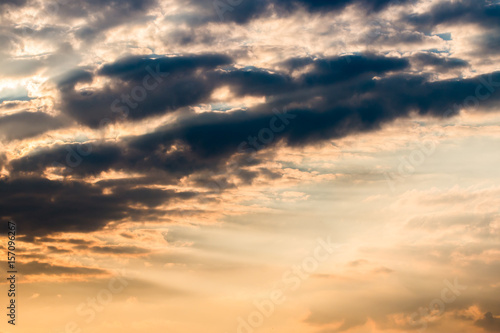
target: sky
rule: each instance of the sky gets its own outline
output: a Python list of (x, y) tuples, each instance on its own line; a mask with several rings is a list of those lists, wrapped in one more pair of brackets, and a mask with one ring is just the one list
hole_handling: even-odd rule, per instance
[[(16, 222), (17, 264), (16, 326), (8, 323), (7, 269), (1, 272), (2, 314), (0, 333), (130, 333), (134, 332), (223, 333), (307, 333), (500, 332), (500, 154), (500, 1), (494, 0), (54, 0), (0, 0), (0, 220)], [(2, 267), (7, 267), (7, 226), (1, 232)]]

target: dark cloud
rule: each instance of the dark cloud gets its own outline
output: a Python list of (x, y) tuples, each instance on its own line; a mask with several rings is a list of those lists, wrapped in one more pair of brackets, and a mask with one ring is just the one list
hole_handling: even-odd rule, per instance
[(133, 120), (177, 110), (183, 107), (194, 105), (207, 100), (214, 89), (214, 85), (207, 80), (210, 71), (220, 66), (228, 65), (233, 61), (229, 57), (222, 55), (208, 54), (204, 55), (150, 58), (142, 57), (131, 57), (120, 60), (112, 64), (105, 65), (98, 71), (97, 75), (113, 78), (113, 83), (98, 91), (74, 91), (75, 83), (91, 81), (92, 74), (84, 70), (76, 71), (60, 83), (61, 90), (63, 94), (61, 105), (62, 112), (74, 118), (81, 123), (96, 128), (104, 125), (107, 121), (111, 122), (125, 118)]
[[(89, 15), (98, 13), (103, 14), (111, 11), (117, 15), (120, 14), (124, 15), (136, 12), (144, 12), (153, 5), (157, 3), (152, 0), (112, 0), (108, 1), (100, 0), (84, 0), (77, 3), (69, 1), (64, 1), (58, 2), (57, 12), (63, 15), (80, 18), (81, 17), (88, 17)], [(47, 3), (48, 12), (53, 12), (56, 11), (52, 8), (50, 3)]]
[(198, 15), (193, 15), (186, 17), (188, 22), (195, 25), (199, 25), (208, 22), (233, 22), (239, 24), (245, 24), (254, 19), (262, 17), (269, 17), (275, 14), (282, 16), (291, 14), (293, 12), (302, 9), (312, 13), (339, 11), (350, 5), (357, 5), (359, 9), (368, 13), (380, 11), (392, 5), (401, 5), (416, 2), (413, 0), (338, 0), (333, 1), (323, 0), (252, 0), (254, 1), (246, 0), (233, 1), (221, 0), (213, 1), (191, 0), (190, 5), (199, 8)]
[(15, 7), (19, 7), (23, 6), (28, 3), (28, 0), (2, 0), (0, 3), (0, 7), (8, 7), (10, 6)]
[(249, 1), (245, 0), (231, 2), (237, 5), (232, 5), (226, 0), (207, 1), (199, 0), (191, 0), (190, 4), (199, 7), (203, 18), (199, 18), (189, 21), (193, 23), (202, 23), (210, 21), (229, 22), (234, 22), (240, 24), (244, 24), (255, 18), (272, 14), (269, 10), (269, 0), (257, 0)]
[(70, 231), (79, 232), (86, 232), (98, 229), (111, 220), (120, 220), (126, 216), (126, 203), (109, 196), (103, 195), (102, 190), (94, 186), (77, 183), (65, 183), (46, 179), (32, 178), (33, 179), (2, 180), (0, 194), (2, 198), (0, 208), (3, 217), (21, 221), (25, 224), (24, 232), (32, 236), (42, 236), (54, 232)]
[(27, 109), (30, 105), (29, 106), (29, 101), (11, 100), (7, 101), (4, 101), (0, 103), (0, 114), (1, 114), (5, 113), (1, 110), (8, 110), (23, 109)]
[(81, 83), (91, 83), (93, 79), (93, 75), (91, 71), (87, 68), (79, 68), (69, 71), (69, 72), (55, 78), (53, 80), (58, 86), (59, 89), (64, 92), (69, 90), (73, 90), (76, 84)]
[(390, 0), (337, 0), (333, 1), (325, 0), (296, 0), (292, 1), (282, 0), (274, 0), (273, 3), (277, 6), (283, 7), (289, 10), (294, 9), (298, 6), (304, 7), (306, 9), (311, 12), (320, 12), (337, 10), (342, 9), (349, 5), (357, 5), (361, 8), (370, 12), (379, 11), (393, 5), (401, 5), (413, 2), (413, 0), (396, 0), (398, 1)]
[(0, 170), (5, 166), (7, 165), (7, 157), (5, 153), (0, 153)]
[(35, 74), (45, 67), (45, 62), (43, 58), (36, 57), (28, 58), (12, 58), (6, 57), (0, 61), (1, 71), (1, 76), (6, 77), (10, 77), (14, 78), (30, 76)]
[(39, 112), (19, 112), (11, 115), (0, 117), (0, 137), (8, 141), (18, 139), (30, 138), (43, 133), (47, 131), (57, 129), (63, 126), (64, 122), (60, 118), (51, 116), (45, 113)]
[[(103, 171), (114, 170), (131, 171), (145, 174), (163, 171), (168, 182), (193, 173), (219, 169), (229, 157), (253, 148), (269, 147), (281, 141), (293, 146), (340, 138), (350, 134), (378, 129), (384, 124), (400, 117), (407, 117), (412, 112), (439, 117), (454, 115), (460, 111), (465, 102), (487, 107), (493, 105), (500, 95), (491, 92), (492, 87), (482, 87), (485, 81), (499, 82), (500, 73), (469, 79), (458, 79), (442, 81), (430, 81), (428, 76), (398, 72), (406, 70), (409, 65), (408, 59), (379, 57), (370, 55), (323, 59), (300, 58), (287, 61), (284, 65), (291, 71), (310, 65), (310, 70), (295, 79), (284, 73), (272, 73), (261, 70), (235, 70), (211, 72), (212, 86), (228, 84), (239, 94), (265, 94), (269, 102), (254, 109), (220, 113), (187, 114), (168, 126), (164, 126), (151, 133), (140, 136), (127, 138), (118, 143), (94, 143), (91, 152), (87, 153), (88, 148), (81, 144), (57, 146), (46, 151), (40, 151), (12, 161), (9, 167), (13, 173), (40, 173), (55, 162), (69, 167), (71, 174), (81, 176), (96, 175)], [(137, 65), (124, 62), (102, 69), (109, 75), (132, 77), (138, 76)], [(251, 137), (257, 137), (262, 130), (270, 127), (272, 123), (283, 128), (269, 144), (249, 143)], [(417, 59), (436, 66), (452, 68), (466, 65), (458, 60), (425, 56)], [(300, 120), (280, 119), (284, 109)], [(479, 92), (484, 100), (480, 101), (475, 95)]]
[(198, 194), (194, 192), (177, 192), (173, 190), (165, 190), (145, 188), (134, 188), (136, 189), (119, 188), (119, 187), (114, 190), (121, 196), (121, 198), (127, 202), (138, 204), (141, 204), (147, 207), (152, 208), (157, 207), (168, 202), (173, 199), (178, 199), (185, 200), (193, 198)]
[(327, 85), (357, 78), (361, 76), (370, 76), (382, 74), (391, 71), (401, 71), (408, 67), (409, 63), (407, 59), (401, 58), (395, 58), (371, 55), (355, 55), (353, 56), (336, 57), (327, 59), (312, 59), (308, 58), (302, 59), (293, 59), (287, 62), (291, 69), (297, 69), (309, 64), (314, 66), (312, 70), (301, 76), (301, 81), (305, 86)]
[(94, 242), (89, 240), (79, 239), (65, 238), (59, 239), (48, 237), (36, 237), (35, 240), (36, 243), (66, 243), (80, 245), (91, 244)]
[(0, 28), (0, 32), (1, 30), (0, 37), (0, 42), (2, 46), (2, 50), (0, 50), (0, 55), (5, 56), (3, 57), (8, 56), (8, 52), (13, 50), (15, 46), (17, 41), (14, 37), (10, 35), (7, 28), (1, 27)]
[(416, 44), (420, 44), (431, 38), (423, 33), (418, 31), (400, 30), (393, 30), (386, 28), (372, 27), (372, 30), (365, 36), (360, 40), (363, 43), (371, 45), (396, 45), (401, 44), (405, 45)]
[(104, 270), (96, 268), (81, 267), (65, 266), (55, 265), (47, 263), (41, 262), (34, 262), (20, 263), (20, 270), (22, 270), (23, 274), (27, 276), (32, 275), (63, 275), (67, 274), (72, 275), (98, 275), (107, 274), (108, 272)]
[(47, 249), (52, 253), (69, 253), (72, 251), (64, 249), (63, 249), (53, 246), (47, 246)]
[(130, 57), (119, 60), (112, 64), (105, 65), (100, 69), (100, 74), (109, 77), (117, 77), (124, 80), (130, 80), (139, 81), (143, 80), (145, 75), (149, 73), (148, 67), (152, 71), (157, 70), (162, 73), (168, 73), (171, 75), (192, 73), (199, 69), (209, 69), (224, 65), (232, 64), (232, 59), (228, 56), (217, 54), (204, 54), (202, 55), (188, 55), (169, 57), (160, 57), (156, 58), (146, 57)]
[(195, 44), (203, 44), (208, 45), (212, 44), (216, 41), (216, 37), (212, 35), (208, 32), (203, 29), (196, 30), (192, 28), (190, 29), (178, 29), (171, 32), (166, 35), (164, 39), (163, 39), (166, 45), (179, 44), (177, 45), (185, 46)]
[(421, 66), (432, 66), (437, 72), (441, 73), (445, 73), (450, 70), (460, 68), (464, 68), (469, 66), (468, 62), (461, 59), (448, 57), (443, 57), (438, 55), (434, 53), (420, 53), (413, 56), (412, 60), (416, 65)]
[[(0, 7), (6, 12), (0, 14), (6, 14), (10, 10), (18, 10), (23, 7), (27, 9), (37, 9), (37, 15), (49, 18), (50, 23), (40, 27), (27, 26), (21, 27), (16, 27), (13, 32), (23, 36), (23, 38), (35, 38), (39, 39), (56, 38), (64, 38), (69, 35), (74, 36), (85, 42), (91, 42), (97, 38), (104, 32), (114, 27), (124, 24), (131, 26), (153, 20), (155, 17), (147, 15), (148, 11), (157, 5), (157, 0), (113, 0), (109, 1), (97, 0), (84, 0), (77, 2), (64, 0), (56, 1), (45, 1), (11, 0), (1, 0)], [(68, 24), (74, 28), (67, 27)]]
[(487, 331), (492, 332), (500, 332), (500, 319), (493, 316), (494, 315), (490, 312), (489, 312), (484, 315), (484, 318), (480, 319), (475, 322), (475, 325), (484, 329)]
[(405, 59), (393, 58), (371, 55), (317, 59), (307, 58), (290, 60), (285, 64), (291, 71), (306, 64), (313, 64), (314, 70), (294, 81), (289, 75), (257, 68), (236, 69), (227, 67), (222, 70), (216, 70), (221, 66), (230, 65), (233, 61), (225, 55), (208, 54), (204, 55), (150, 58), (138, 57), (125, 58), (112, 64), (104, 65), (96, 74), (114, 79), (113, 83), (98, 91), (74, 91), (74, 85), (79, 82), (91, 82), (92, 75), (89, 71), (81, 70), (74, 71), (58, 82), (63, 94), (61, 105), (61, 110), (81, 123), (95, 128), (104, 125), (107, 121), (112, 122), (125, 118), (129, 120), (143, 119), (149, 116), (175, 111), (184, 107), (209, 102), (211, 94), (219, 86), (230, 86), (233, 92), (240, 96), (250, 95), (273, 96), (290, 92), (316, 85), (326, 85), (362, 76), (366, 76), (404, 69), (410, 63)]
[(96, 38), (101, 33), (116, 26), (126, 23), (129, 25), (147, 20), (154, 19), (145, 15), (149, 9), (153, 8), (157, 4), (156, 0), (113, 0), (109, 1), (97, 0), (84, 0), (77, 3), (72, 1), (65, 1), (55, 6), (50, 3), (46, 3), (44, 10), (48, 13), (53, 13), (61, 20), (65, 20), (79, 18), (87, 18), (87, 24), (75, 30), (75, 37), (89, 42)]
[(429, 32), (436, 26), (440, 24), (454, 24), (473, 23), (485, 26), (487, 28), (500, 26), (500, 4), (487, 0), (460, 0), (456, 1), (448, 1), (440, 2), (431, 7), (429, 11), (422, 14), (408, 16), (404, 19), (423, 30)]
[(100, 229), (109, 222), (122, 220), (129, 217), (135, 220), (152, 219), (164, 216), (164, 212), (154, 208), (175, 199), (185, 199), (193, 197), (195, 193), (187, 192), (163, 191), (155, 189), (111, 188), (109, 193), (105, 195), (103, 187), (86, 183), (63, 181), (56, 181), (40, 178), (20, 178), (14, 180), (4, 179), (0, 180), (0, 214), (4, 220), (11, 219), (23, 222), (23, 234), (28, 236), (27, 240), (33, 240), (33, 236), (41, 236), (61, 232), (90, 232)]

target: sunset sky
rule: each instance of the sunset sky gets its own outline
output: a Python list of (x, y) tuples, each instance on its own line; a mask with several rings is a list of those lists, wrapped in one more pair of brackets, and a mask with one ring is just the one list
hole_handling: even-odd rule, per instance
[[(0, 0), (0, 197), (2, 284), (0, 333), (200, 333), (379, 333), (428, 332), (479, 333), (500, 331), (500, 0)], [(7, 323), (7, 223), (16, 221), (18, 274), (16, 326)]]

